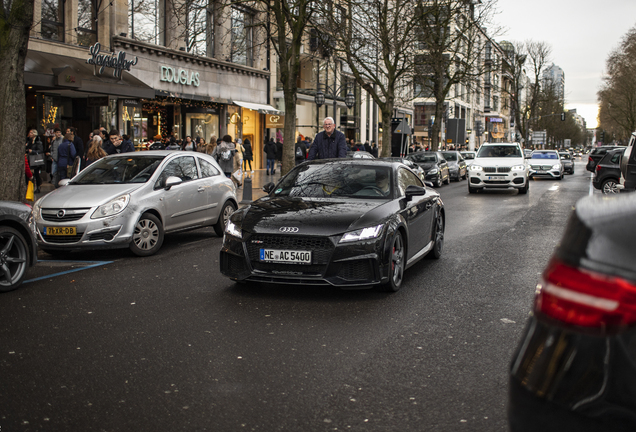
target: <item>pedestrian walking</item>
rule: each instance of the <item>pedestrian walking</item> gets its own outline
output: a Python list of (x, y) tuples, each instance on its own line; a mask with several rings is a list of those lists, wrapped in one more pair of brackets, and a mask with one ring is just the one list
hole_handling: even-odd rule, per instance
[[(28, 134), (25, 147), (25, 154), (30, 157), (37, 155), (43, 155), (44, 151), (43, 145), (37, 133), (37, 129), (31, 129)], [(35, 193), (40, 193), (40, 187), (42, 183), (40, 172), (42, 166), (46, 166), (43, 161), (41, 165), (30, 165), (30, 169), (32, 172), (33, 177), (35, 181)]]
[(269, 175), (275, 173), (276, 149), (276, 144), (271, 137), (269, 141), (265, 144), (264, 151), (266, 155), (266, 174)]
[(75, 127), (69, 127), (66, 129), (66, 133), (72, 133), (74, 137), (73, 140), (73, 144), (76, 150), (78, 157), (79, 155), (81, 159), (83, 159), (85, 154), (84, 143), (80, 136), (79, 136)]
[(249, 169), (253, 174), (254, 172), (252, 167), (253, 153), (253, 152), (250, 140), (246, 138), (244, 142), (244, 149), (245, 149), (243, 157), (243, 162), (244, 168), (243, 166), (244, 171), (247, 171), (247, 165), (249, 165)]
[(182, 150), (187, 151), (196, 151), (196, 146), (194, 142), (192, 140), (191, 136), (187, 136), (186, 135), (185, 140), (182, 145)]
[[(276, 160), (279, 165), (279, 167), (282, 171), (282, 164), (283, 148), (283, 144), (281, 140), (277, 138), (276, 141)], [(277, 171), (274, 165), (274, 169), (272, 173), (273, 174)]]
[(70, 177), (68, 172), (68, 168), (72, 166), (77, 153), (72, 141), (73, 141), (74, 135), (71, 133), (67, 133), (64, 138), (58, 149), (58, 161), (57, 163), (58, 167), (57, 169), (59, 181)]
[(102, 138), (98, 135), (94, 135), (92, 139), (89, 143), (88, 148), (85, 159), (86, 161), (84, 167), (88, 166), (94, 162), (102, 158), (107, 156), (107, 153), (103, 150), (102, 145)]
[(212, 155), (217, 161), (221, 169), (224, 173), (226, 177), (231, 178), (234, 166), (234, 158), (235, 148), (230, 135), (225, 135), (222, 140), (220, 144), (216, 147)]
[(335, 124), (333, 118), (329, 117), (326, 117), (323, 122), (324, 131), (316, 135), (311, 146), (309, 151), (308, 160), (335, 158), (345, 158), (347, 153), (347, 146), (345, 137), (342, 132), (335, 130)]
[(303, 139), (299, 136), (295, 145), (295, 165), (298, 165), (304, 162), (305, 162), (307, 154), (307, 148), (305, 143)]
[(50, 145), (49, 150), (46, 154), (51, 160), (51, 183), (56, 187), (59, 180), (59, 177), (57, 172), (58, 168), (58, 151), (59, 147), (62, 143), (64, 138), (62, 135), (60, 128), (54, 128), (54, 136), (52, 140)]
[(217, 146), (217, 137), (214, 135), (213, 134), (210, 138), (210, 142), (206, 145), (205, 153), (209, 155), (212, 155), (214, 151)]

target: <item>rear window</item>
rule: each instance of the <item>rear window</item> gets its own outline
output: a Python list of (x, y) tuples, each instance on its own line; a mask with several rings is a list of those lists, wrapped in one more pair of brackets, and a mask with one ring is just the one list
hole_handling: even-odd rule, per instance
[(556, 153), (552, 152), (546, 152), (534, 151), (532, 155), (531, 159), (558, 159), (558, 155)]

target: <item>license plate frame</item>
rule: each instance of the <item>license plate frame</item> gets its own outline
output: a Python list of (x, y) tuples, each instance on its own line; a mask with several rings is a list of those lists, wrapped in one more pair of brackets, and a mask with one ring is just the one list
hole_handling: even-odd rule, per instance
[(278, 263), (291, 264), (310, 265), (312, 262), (312, 251), (287, 250), (271, 249), (261, 248), (259, 251), (259, 257), (261, 262), (268, 263)]
[(487, 180), (505, 180), (505, 176), (501, 175), (503, 176), (488, 176)]
[(44, 235), (51, 236), (72, 236), (77, 235), (77, 227), (73, 226), (67, 227), (44, 227)]

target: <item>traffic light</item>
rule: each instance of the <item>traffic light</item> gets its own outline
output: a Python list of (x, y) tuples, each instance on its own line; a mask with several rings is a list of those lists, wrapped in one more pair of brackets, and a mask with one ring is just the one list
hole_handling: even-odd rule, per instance
[(565, 121), (566, 117), (566, 116), (565, 112), (562, 112), (561, 115), (561, 121)]

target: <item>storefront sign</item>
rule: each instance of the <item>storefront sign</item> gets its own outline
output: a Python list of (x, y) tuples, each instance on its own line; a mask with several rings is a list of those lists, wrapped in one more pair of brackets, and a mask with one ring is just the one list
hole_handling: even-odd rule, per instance
[(490, 117), (489, 120), (489, 122), (494, 123), (502, 123), (504, 119), (495, 117)]
[(53, 69), (55, 77), (55, 83), (57, 86), (79, 88), (82, 84), (82, 80), (78, 73), (70, 67), (64, 67), (66, 68)]
[(136, 56), (133, 61), (126, 60), (126, 54), (123, 50), (117, 53), (100, 54), (101, 44), (98, 42), (89, 49), (91, 56), (86, 62), (95, 66), (101, 66), (99, 73), (103, 73), (105, 67), (114, 68), (113, 75), (114, 77), (121, 78), (123, 70), (130, 71), (132, 66), (137, 65), (138, 59)]
[(198, 72), (194, 72), (183, 69), (178, 69), (174, 67), (165, 66), (161, 66), (161, 81), (166, 82), (172, 82), (177, 84), (188, 85), (192, 85), (196, 87), (200, 86), (199, 74)]
[(284, 128), (285, 115), (273, 115), (267, 114), (266, 117), (266, 128)]
[(136, 99), (119, 99), (123, 101), (123, 106), (132, 107), (136, 107), (141, 108), (142, 106), (142, 104), (140, 100)]

